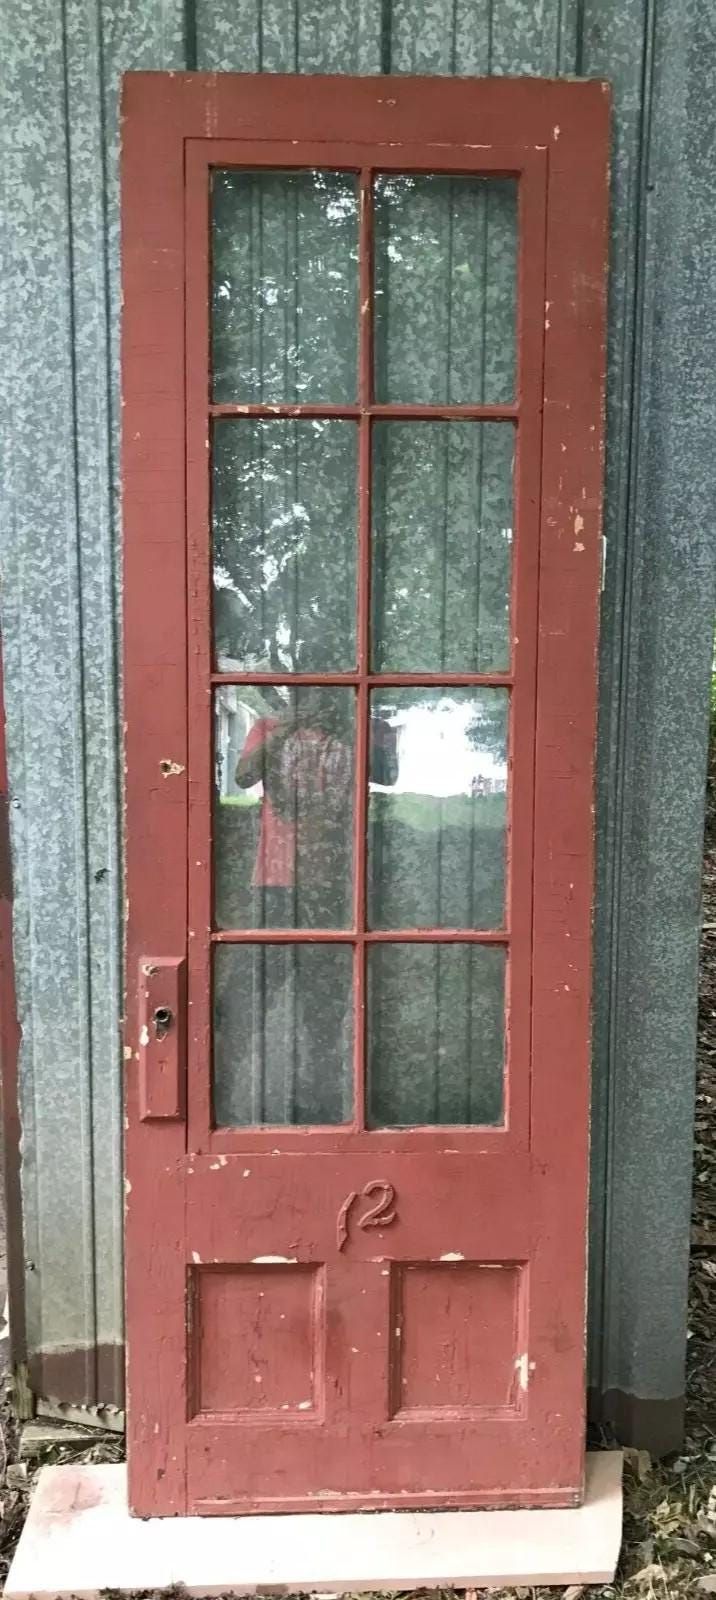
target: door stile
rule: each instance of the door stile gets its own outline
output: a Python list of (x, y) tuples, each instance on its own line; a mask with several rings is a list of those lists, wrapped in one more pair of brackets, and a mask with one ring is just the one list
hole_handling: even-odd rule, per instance
[[(555, 1435), (571, 1459), (575, 1481), (582, 1481), (585, 1404), (584, 1360), (589, 1114), (592, 883), (594, 864), (594, 765), (597, 719), (597, 657), (601, 560), (602, 436), (606, 360), (606, 268), (608, 245), (608, 195), (605, 173), (609, 141), (609, 85), (595, 83), (577, 132), (566, 143), (554, 128), (547, 209), (547, 314), (545, 334), (544, 422), (535, 787), (532, 1151), (539, 1189), (532, 1308), (534, 1325), (542, 1331), (542, 1343), (533, 1349), (535, 1394), (553, 1418)], [(556, 1348), (563, 1353), (557, 1370), (551, 1354)]]
[[(141, 993), (151, 958), (184, 960), (186, 949), (187, 826), (186, 821), (186, 619), (183, 174), (182, 146), (172, 117), (158, 130), (147, 102), (123, 123), (122, 165), (123, 211), (122, 448), (125, 610), (124, 655), (127, 905), (125, 1056), (126, 1159), (125, 1195), (129, 1500), (135, 1511), (172, 1515), (186, 1507), (185, 1153), (186, 1131), (183, 1117), (141, 1118), (140, 1087), (148, 1038), (140, 1028)], [(186, 1020), (178, 1014), (174, 1022), (180, 1036)]]
[(212, 1121), (211, 1086), (213, 977), (211, 934), (213, 923), (213, 737), (211, 553), (211, 422), (209, 416), (210, 388), (210, 193), (206, 163), (197, 159), (202, 147), (188, 142), (185, 148), (186, 374), (187, 451), (186, 459), (187, 567), (186, 631), (188, 642), (188, 947), (188, 1149), (194, 1152), (206, 1148)]
[[(543, 149), (533, 152), (528, 175), (521, 180), (519, 190), (518, 314), (517, 333), (518, 370), (515, 475), (515, 535), (510, 624), (512, 685), (510, 699), (506, 898), (510, 939), (506, 983), (506, 1008), (509, 1030), (506, 1063), (506, 1121), (521, 1147), (529, 1147), (531, 1068), (532, 936), (535, 718), (537, 690), (537, 603), (540, 555), (540, 514), (545, 320), (547, 152)], [(524, 1082), (515, 1081), (515, 1062), (524, 1062)]]

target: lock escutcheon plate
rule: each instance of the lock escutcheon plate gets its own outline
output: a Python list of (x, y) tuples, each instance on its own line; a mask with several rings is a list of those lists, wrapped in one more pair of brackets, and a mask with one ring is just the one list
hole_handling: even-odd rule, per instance
[(185, 1115), (186, 1088), (185, 1037), (185, 992), (186, 970), (184, 957), (141, 957), (139, 965), (139, 1083), (140, 1117), (144, 1120), (182, 1120)]

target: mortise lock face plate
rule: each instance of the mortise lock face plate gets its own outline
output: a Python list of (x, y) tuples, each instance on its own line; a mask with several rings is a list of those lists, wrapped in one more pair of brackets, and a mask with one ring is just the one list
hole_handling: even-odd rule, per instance
[(141, 957), (139, 965), (139, 1030), (138, 1034), (140, 1109), (141, 1120), (167, 1119), (180, 1121), (185, 1115), (185, 992), (186, 970), (184, 958), (164, 957)]

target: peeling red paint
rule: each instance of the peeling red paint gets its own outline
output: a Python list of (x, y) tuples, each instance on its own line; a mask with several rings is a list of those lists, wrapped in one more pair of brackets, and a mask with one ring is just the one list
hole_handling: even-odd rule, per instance
[[(376, 80), (138, 75), (125, 84), (124, 195), (124, 448), (129, 921), (127, 1010), (129, 1429), (131, 1506), (140, 1514), (503, 1504), (574, 1504), (583, 1489), (584, 1279), (587, 1156), (593, 767), (599, 574), (608, 103), (601, 84), (399, 79)], [(508, 173), (520, 175), (520, 379), (517, 400), (499, 419), (518, 431), (512, 673), (500, 676), (406, 677), (407, 682), (505, 683), (512, 700), (508, 927), (497, 935), (457, 929), (373, 935), (365, 921), (371, 420), (414, 410), (372, 403), (370, 311), (362, 316), (359, 405), (345, 409), (359, 427), (358, 671), (314, 680), (352, 684), (359, 700), (354, 927), (319, 937), (355, 946), (355, 1114), (352, 1128), (213, 1130), (210, 1097), (210, 947), (273, 934), (212, 934), (208, 423), (220, 409), (208, 405), (208, 167), (335, 165), (360, 173), (363, 224), (359, 304), (371, 306), (370, 177), (372, 169)], [(462, 941), (495, 939), (509, 947), (507, 1114), (504, 1128), (367, 1130), (364, 1119), (365, 949), (377, 937)], [(174, 1111), (141, 1121), (142, 1018), (136, 980), (145, 951), (180, 962), (188, 951), (187, 1124)], [(258, 410), (260, 414), (331, 415), (335, 407)], [(573, 548), (575, 503), (581, 503), (579, 560)], [(455, 415), (495, 417), (496, 407), (468, 407)], [(173, 782), (158, 783), (157, 768), (170, 761)], [(227, 1339), (227, 1315), (241, 1336)]]

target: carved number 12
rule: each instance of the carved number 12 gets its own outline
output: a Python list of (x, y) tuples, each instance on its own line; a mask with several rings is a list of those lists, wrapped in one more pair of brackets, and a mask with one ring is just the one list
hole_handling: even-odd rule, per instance
[[(374, 1196), (378, 1197), (375, 1204), (357, 1218), (357, 1225), (362, 1229), (388, 1226), (396, 1220), (397, 1214), (394, 1207), (395, 1193), (393, 1185), (384, 1180), (371, 1180), (362, 1188), (361, 1197), (369, 1198)], [(340, 1207), (337, 1218), (337, 1249), (342, 1251), (348, 1239), (350, 1215), (352, 1208), (359, 1197), (357, 1191), (351, 1191)]]

